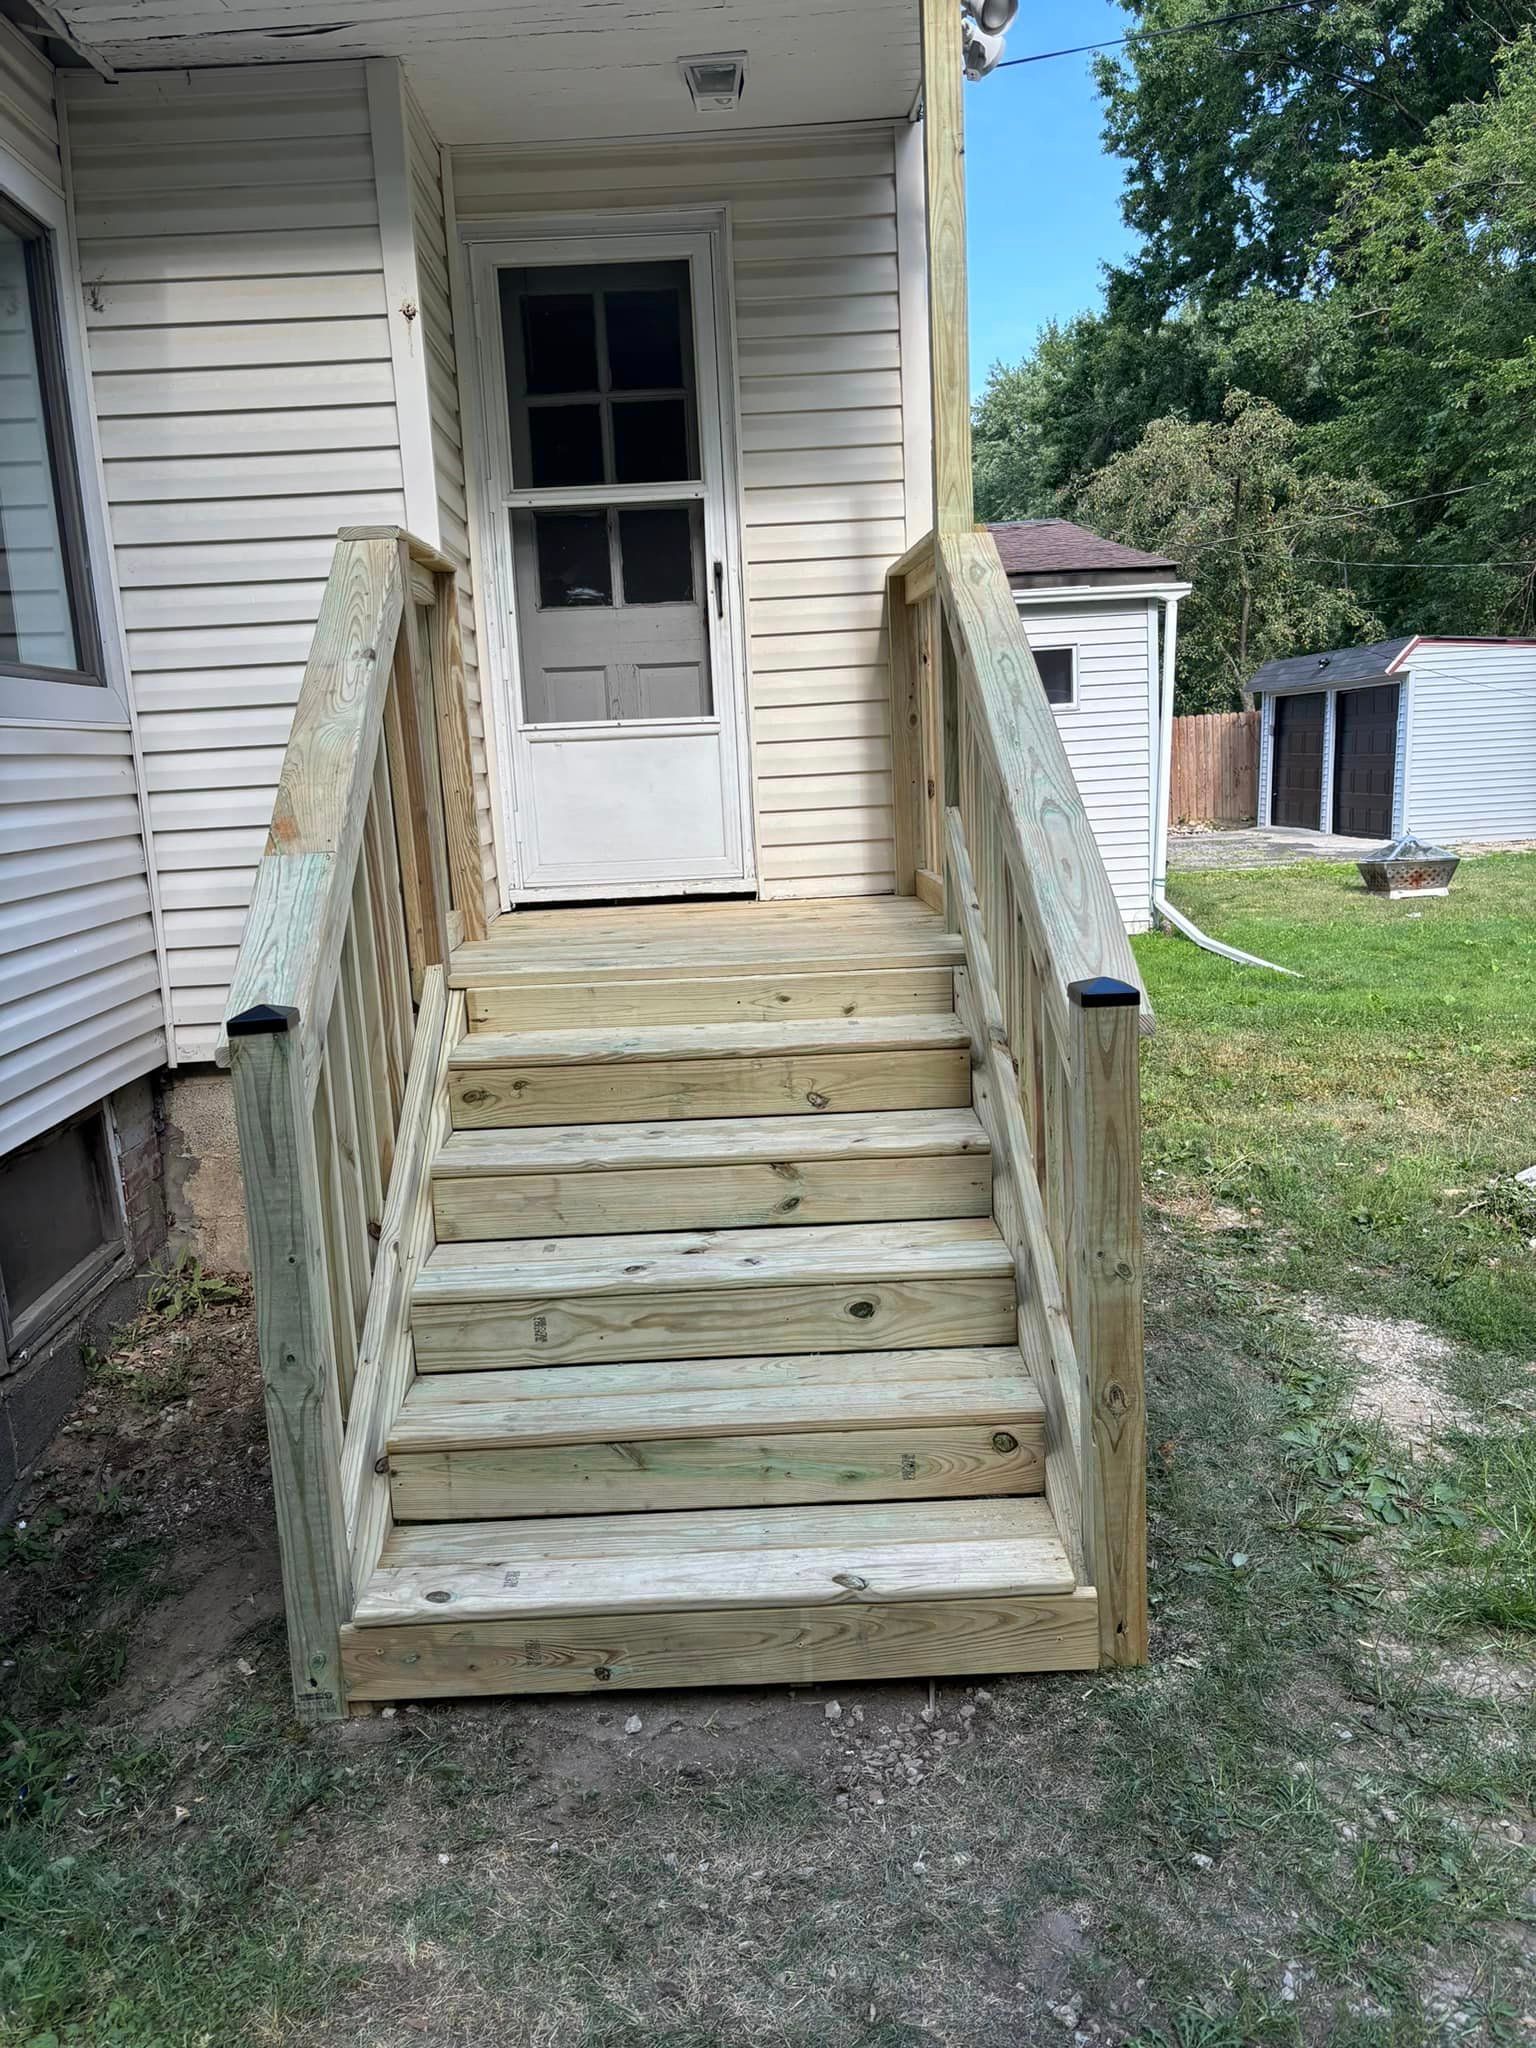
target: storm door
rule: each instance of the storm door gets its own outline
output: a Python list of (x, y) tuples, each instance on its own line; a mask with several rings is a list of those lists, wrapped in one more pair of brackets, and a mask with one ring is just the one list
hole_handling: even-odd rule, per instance
[(742, 887), (748, 876), (741, 682), (733, 618), (737, 587), (727, 489), (710, 237), (650, 236), (646, 253), (579, 261), (580, 245), (489, 266), (499, 355), (500, 475), (494, 479), (506, 550), (505, 590), (519, 894), (571, 895)]

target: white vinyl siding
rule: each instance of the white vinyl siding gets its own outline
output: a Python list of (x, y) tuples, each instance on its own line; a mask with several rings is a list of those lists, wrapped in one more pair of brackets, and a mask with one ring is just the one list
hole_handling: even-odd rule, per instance
[(459, 569), (460, 625), (475, 777), (481, 863), (487, 914), (494, 916), (501, 908), (495, 853), (486, 731), (481, 692), (469, 526), (468, 500), (451, 275), (450, 233), (440, 148), (418, 104), (406, 95), (412, 212), (420, 305), (421, 344), (425, 351), (440, 546)]
[(1046, 602), (1032, 602), (1021, 610), (1020, 618), (1032, 647), (1074, 647), (1078, 653), (1076, 705), (1055, 708), (1055, 718), (1095, 837), (1128, 930), (1147, 930), (1150, 920), (1151, 864), (1150, 822), (1153, 763), (1149, 697), (1149, 604), (1140, 600), (1060, 606), (1053, 612)]
[(461, 222), (571, 211), (591, 214), (692, 204), (729, 206), (732, 236), (734, 343), (738, 379), (753, 752), (761, 893), (772, 898), (890, 892), (894, 885), (888, 676), (881, 615), (884, 572), (907, 544), (893, 130), (880, 123), (861, 130), (674, 140), (663, 143), (453, 152), (456, 213)]
[(337, 530), (343, 524), (404, 524), (401, 463), (365, 74), (360, 64), (131, 76), (112, 86), (76, 75), (68, 83), (69, 133), (93, 378), (116, 560), (140, 721), (154, 859), (160, 882), (177, 1054), (185, 1062), (211, 1058)]
[(1536, 836), (1536, 645), (1510, 646), (1426, 642), (1413, 649), (1406, 660), (1412, 676), (1403, 827), (1421, 837), (1444, 840)]
[[(163, 1063), (165, 1055), (164, 1013), (130, 732), (119, 706), (116, 722), (74, 725), (65, 719), (0, 727), (0, 1155), (9, 1151)], [(0, 21), (0, 145), (55, 194), (63, 193), (51, 69), (6, 22)], [(61, 702), (78, 693), (82, 711), (100, 720), (108, 693), (91, 685), (67, 685)], [(81, 461), (89, 460), (87, 421), (72, 423)]]

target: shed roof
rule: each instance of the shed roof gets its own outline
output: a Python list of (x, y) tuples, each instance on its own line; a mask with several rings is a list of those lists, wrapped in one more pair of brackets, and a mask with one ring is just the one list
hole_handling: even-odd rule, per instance
[(1302, 687), (1319, 688), (1346, 687), (1351, 684), (1385, 676), (1418, 637), (1410, 634), (1353, 648), (1324, 651), (1269, 661), (1256, 672), (1249, 687), (1254, 694)]
[(1252, 694), (1348, 687), (1396, 675), (1402, 670), (1406, 657), (1418, 647), (1479, 646), (1536, 648), (1536, 640), (1515, 636), (1431, 636), (1409, 634), (1354, 648), (1340, 649), (1274, 660), (1262, 666), (1253, 677), (1248, 688)]
[(1039, 519), (990, 525), (1004, 571), (1010, 576), (1065, 577), (1086, 572), (1118, 571), (1144, 578), (1152, 574), (1164, 577), (1176, 574), (1175, 562), (1107, 539), (1064, 519)]

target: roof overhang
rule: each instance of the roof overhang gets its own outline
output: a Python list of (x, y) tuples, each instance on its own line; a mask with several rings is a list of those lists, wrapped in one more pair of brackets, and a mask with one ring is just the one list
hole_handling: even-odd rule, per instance
[(1016, 606), (1020, 608), (1053, 606), (1058, 604), (1083, 605), (1112, 603), (1121, 600), (1145, 601), (1182, 599), (1191, 593), (1193, 585), (1186, 581), (1159, 581), (1139, 580), (1127, 582), (1056, 584), (1036, 584), (1026, 588), (1014, 583), (1010, 585)]

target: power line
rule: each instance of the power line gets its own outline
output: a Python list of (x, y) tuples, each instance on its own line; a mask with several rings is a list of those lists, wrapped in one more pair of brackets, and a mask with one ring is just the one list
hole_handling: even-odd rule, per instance
[(1144, 41), (1191, 33), (1277, 14), (1304, 11), (1314, 0), (1273, 0), (1271, 4), (1162, 29), (1135, 31), (1116, 39), (1031, 54), (999, 62), (993, 69), (1011, 68), (1123, 46), (1134, 41)]
[(1406, 571), (1474, 572), (1492, 570), (1511, 570), (1530, 571), (1536, 568), (1536, 557), (1513, 561), (1451, 562), (1416, 561), (1412, 562), (1387, 562), (1311, 556), (1294, 556), (1292, 561), (1350, 569), (1376, 569)]

